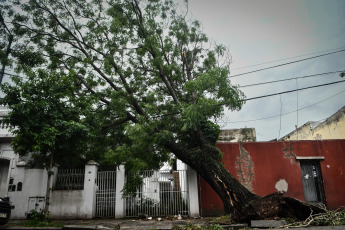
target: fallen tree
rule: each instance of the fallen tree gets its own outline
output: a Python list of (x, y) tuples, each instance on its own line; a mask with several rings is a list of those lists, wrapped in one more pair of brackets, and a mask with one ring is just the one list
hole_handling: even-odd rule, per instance
[(16, 1), (6, 1), (8, 13), (9, 28), (13, 30), (13, 36), (17, 36), (15, 40), (24, 44), (22, 52), (9, 52), (13, 64), (19, 73), (33, 72), (40, 68), (68, 78), (75, 84), (74, 92), (60, 100), (71, 106), (70, 100), (89, 103), (78, 122), (92, 132), (86, 140), (89, 153), (82, 156), (92, 156), (94, 160), (106, 160), (111, 164), (124, 164), (127, 171), (137, 173), (136, 183), (126, 185), (126, 191), (133, 192), (140, 181), (140, 172), (149, 169), (159, 169), (163, 162), (169, 160), (171, 153), (197, 171), (211, 186), (217, 193), (223, 202), (226, 213), (232, 213), (237, 220), (243, 215), (243, 208), (252, 202), (260, 201), (259, 197), (248, 190), (227, 171), (221, 162), (222, 154), (215, 145), (219, 132), (219, 127), (214, 121), (223, 115), (224, 108), (239, 110), (244, 103), (244, 94), (229, 81), (229, 66), (231, 59), (228, 51), (224, 46), (211, 43), (201, 29), (199, 22), (188, 19), (186, 13), (178, 13), (178, 9), (172, 1), (109, 0), (86, 1), (78, 0), (29, 0), (24, 2)]

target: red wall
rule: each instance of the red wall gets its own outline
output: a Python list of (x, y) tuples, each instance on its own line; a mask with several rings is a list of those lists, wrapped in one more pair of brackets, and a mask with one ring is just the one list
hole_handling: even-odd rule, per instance
[[(321, 156), (325, 159), (320, 161), (320, 165), (324, 186), (326, 205), (329, 209), (335, 209), (341, 206), (345, 206), (345, 140), (326, 140), (322, 141), (292, 141), (290, 146), (290, 142), (265, 142), (237, 143), (218, 143), (217, 145), (224, 154), (223, 161), (227, 170), (239, 180), (243, 178), (247, 181), (251, 181), (250, 185), (254, 193), (261, 196), (267, 195), (276, 192), (275, 185), (280, 179), (284, 179), (288, 185), (288, 190), (285, 195), (294, 197), (304, 201), (304, 195), (301, 170), (299, 161), (294, 157), (314, 157)], [(200, 195), (202, 216), (218, 215), (223, 213), (223, 206), (219, 197), (207, 183), (203, 178), (200, 178)]]

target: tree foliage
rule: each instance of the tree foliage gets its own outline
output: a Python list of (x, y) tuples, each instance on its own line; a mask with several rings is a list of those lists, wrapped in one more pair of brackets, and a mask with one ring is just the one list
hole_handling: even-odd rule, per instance
[(66, 76), (61, 76), (56, 73), (49, 73), (43, 70), (39, 69), (34, 72), (26, 72), (26, 78), (22, 79), (18, 77), (13, 78), (14, 84), (5, 84), (2, 88), (6, 96), (0, 100), (2, 104), (8, 105), (10, 112), (3, 122), (11, 124), (12, 128), (11, 131), (15, 136), (12, 145), (15, 151), (22, 156), (32, 153), (34, 158), (33, 162), (34, 166), (43, 166), (39, 164), (44, 164), (48, 169), (49, 156), (54, 153), (55, 162), (62, 167), (73, 167), (78, 166), (81, 153), (84, 153), (87, 148), (85, 141), (88, 137), (89, 132), (88, 127), (84, 125), (81, 117), (89, 105), (84, 103), (80, 100), (73, 100), (75, 87), (73, 78)]
[[(173, 154), (199, 172), (210, 184), (222, 198), (227, 212), (255, 197), (235, 180), (220, 163), (221, 155), (215, 145), (220, 129), (213, 120), (222, 116), (224, 109), (237, 110), (242, 107), (244, 95), (228, 81), (230, 56), (225, 46), (213, 44), (203, 32), (200, 22), (192, 20), (170, 0), (161, 1), (155, 0), (38, 0), (18, 1), (10, 1), (14, 10), (8, 17), (10, 27), (25, 47), (20, 54), (12, 56), (17, 72), (36, 73), (32, 80), (41, 76), (40, 71), (46, 70), (44, 75), (55, 83), (54, 87), (67, 87), (62, 97), (58, 98), (63, 105), (73, 104), (72, 108), (68, 107), (61, 107), (71, 118), (71, 123), (55, 123), (58, 127), (85, 130), (83, 125), (88, 128), (90, 136), (87, 140), (88, 152), (94, 156), (100, 153), (105, 153), (107, 161), (113, 164), (124, 164), (127, 171), (138, 172), (148, 169), (157, 169)], [(50, 146), (53, 139), (63, 131), (40, 126), (49, 135), (32, 138)], [(17, 150), (21, 150), (26, 142), (17, 140)], [(59, 120), (60, 113), (54, 109), (53, 120)], [(25, 85), (19, 85), (18, 91)], [(46, 108), (42, 100), (42, 109)]]

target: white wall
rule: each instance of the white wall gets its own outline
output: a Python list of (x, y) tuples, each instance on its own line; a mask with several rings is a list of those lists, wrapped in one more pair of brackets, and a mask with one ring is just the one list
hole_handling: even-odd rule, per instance
[(73, 191), (53, 191), (51, 197), (50, 213), (50, 217), (54, 219), (68, 219), (81, 218), (85, 218), (86, 216), (83, 209), (82, 208), (84, 200), (85, 202), (83, 195), (83, 190), (77, 190)]
[[(96, 191), (97, 163), (93, 162), (85, 166), (85, 171), (84, 190), (64, 191), (53, 191), (51, 195), (50, 213), (50, 217), (54, 219), (90, 219), (95, 217), (96, 203)], [(22, 181), (23, 187), (22, 191), (9, 192), (10, 200), (15, 207), (12, 211), (11, 219), (22, 219), (26, 218), (26, 214), (34, 207), (38, 211), (43, 210), (45, 203), (44, 199), (46, 191), (47, 174), (46, 170), (40, 169), (28, 169), (22, 164), (18, 164), (11, 170), (11, 175), (14, 185)], [(199, 212), (197, 178), (197, 174), (194, 170), (188, 169), (188, 173), (180, 175), (181, 185), (183, 186), (182, 191), (189, 191), (189, 207), (191, 216), (198, 216)], [(124, 204), (124, 200), (122, 196), (122, 190), (125, 179), (125, 175), (123, 165), (118, 169), (117, 176), (116, 199), (116, 210), (115, 217), (120, 218), (125, 216)], [(156, 192), (150, 188), (153, 195), (151, 198), (159, 200), (159, 182), (157, 179), (146, 183), (151, 183), (151, 187), (157, 189)], [(181, 164), (179, 169), (187, 167)], [(154, 177), (148, 177), (147, 180), (152, 180)], [(54, 177), (58, 174), (55, 172)], [(53, 181), (57, 180), (53, 177)]]
[[(95, 181), (97, 173), (97, 165), (95, 164), (85, 165), (85, 171), (84, 190), (64, 191), (54, 191), (51, 193), (50, 208), (50, 214), (51, 218), (60, 219), (71, 219), (75, 218), (90, 219), (95, 216), (95, 200), (96, 188)], [(23, 182), (22, 191), (14, 191), (9, 193), (10, 200), (15, 207), (12, 211), (11, 218), (14, 219), (25, 219), (28, 212), (35, 208), (38, 211), (44, 210), (47, 181), (47, 171), (42, 169), (28, 169), (23, 166), (21, 167), (15, 167), (10, 174), (13, 179), (13, 184), (17, 184), (19, 182)], [(55, 173), (58, 169), (54, 168)]]
[(50, 217), (54, 219), (90, 219), (95, 217), (96, 193), (96, 188), (97, 166), (98, 164), (95, 162), (89, 162), (85, 167), (84, 190), (58, 191), (53, 191), (51, 195)]
[[(10, 200), (15, 207), (12, 211), (11, 216), (12, 219), (19, 219), (26, 218), (26, 214), (30, 211), (29, 208), (29, 201), (30, 197), (45, 197), (46, 189), (47, 178), (47, 174), (46, 170), (40, 169), (25, 169), (25, 167), (17, 167), (12, 170), (11, 175), (13, 178), (13, 182), (16, 186), (16, 191), (8, 192), (8, 196), (10, 197)], [(19, 181), (23, 183), (22, 187), (22, 191), (17, 191), (17, 185)]]

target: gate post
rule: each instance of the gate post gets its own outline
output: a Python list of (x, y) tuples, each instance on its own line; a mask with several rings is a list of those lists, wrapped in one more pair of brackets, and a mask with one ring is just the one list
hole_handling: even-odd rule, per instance
[(122, 193), (121, 191), (123, 190), (125, 183), (125, 170), (123, 165), (121, 165), (117, 168), (116, 177), (116, 203), (115, 214), (115, 218), (121, 218), (125, 217), (125, 198), (123, 198)]
[(198, 185), (197, 174), (195, 170), (188, 166), (187, 175), (188, 186), (189, 198), (189, 216), (192, 217), (196, 217), (200, 216), (199, 211), (199, 202), (198, 189)]
[(90, 219), (95, 217), (96, 203), (96, 191), (97, 187), (96, 182), (98, 167), (98, 163), (92, 160), (90, 160), (85, 166), (85, 173), (84, 186), (83, 195), (84, 201), (85, 201), (83, 205), (82, 210), (85, 210), (84, 213), (87, 213), (87, 218)]

